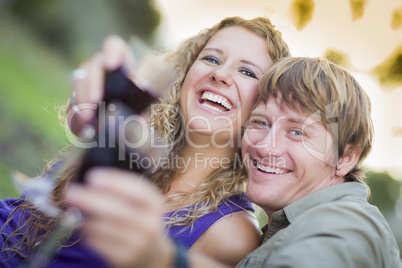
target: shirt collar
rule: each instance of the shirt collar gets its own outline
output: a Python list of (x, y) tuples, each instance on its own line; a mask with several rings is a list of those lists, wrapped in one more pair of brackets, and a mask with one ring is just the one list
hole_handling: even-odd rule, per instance
[(293, 202), (284, 208), (272, 214), (272, 219), (271, 224), (263, 227), (263, 235), (264, 239), (263, 242), (265, 242), (279, 231), (285, 228), (295, 220), (299, 215), (312, 208), (321, 204), (331, 202), (345, 197), (355, 199), (359, 199), (363, 201), (367, 200), (367, 187), (365, 184), (357, 182), (346, 182), (334, 185), (323, 188), (301, 198)]
[(365, 184), (358, 182), (346, 182), (326, 187), (303, 197), (293, 202), (284, 208), (283, 210), (287, 218), (290, 223), (294, 221), (299, 215), (308, 210), (312, 208), (321, 204), (331, 202), (340, 199), (344, 197), (359, 199), (363, 201), (367, 199), (367, 187)]

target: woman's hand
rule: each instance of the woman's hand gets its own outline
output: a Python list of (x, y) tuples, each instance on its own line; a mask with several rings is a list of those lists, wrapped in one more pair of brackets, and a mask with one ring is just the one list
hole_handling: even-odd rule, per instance
[(75, 104), (70, 104), (67, 110), (67, 114), (68, 124), (71, 130), (74, 134), (79, 135), (82, 128), (84, 126), (94, 117), (97, 105), (103, 98), (104, 90), (104, 75), (106, 71), (112, 71), (121, 66), (131, 75), (133, 71), (134, 61), (134, 57), (132, 52), (125, 41), (121, 37), (113, 35), (106, 38), (103, 43), (102, 50), (96, 54), (89, 60), (81, 64), (79, 68), (81, 73), (80, 77), (72, 75), (72, 83), (73, 95), (75, 98)]
[(170, 267), (174, 261), (174, 245), (163, 235), (162, 208), (165, 200), (162, 194), (146, 180), (133, 173), (110, 168), (97, 168), (88, 172), (85, 185), (73, 185), (66, 190), (65, 198), (68, 205), (80, 209), (85, 216), (83, 227), (85, 238), (93, 248), (108, 260), (115, 267), (134, 267), (138, 266), (151, 267)]

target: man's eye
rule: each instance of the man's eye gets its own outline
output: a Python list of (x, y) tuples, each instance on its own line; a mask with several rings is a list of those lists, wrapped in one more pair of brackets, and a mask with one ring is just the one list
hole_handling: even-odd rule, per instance
[(206, 56), (201, 59), (203, 60), (213, 64), (220, 64), (220, 62), (218, 58), (211, 56)]
[(241, 73), (246, 76), (253, 78), (257, 78), (255, 74), (251, 70), (247, 69), (241, 69), (240, 72)]
[(268, 122), (261, 120), (251, 120), (249, 125), (250, 127), (259, 128), (270, 128), (270, 124)]

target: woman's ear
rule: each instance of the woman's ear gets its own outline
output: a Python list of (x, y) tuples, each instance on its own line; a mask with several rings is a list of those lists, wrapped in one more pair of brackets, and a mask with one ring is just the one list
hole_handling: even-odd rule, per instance
[(343, 177), (353, 169), (357, 163), (358, 162), (361, 150), (359, 146), (358, 146), (352, 150), (351, 149), (352, 145), (351, 144), (347, 144), (344, 152), (344, 156), (343, 157), (339, 159), (338, 164), (336, 168), (336, 176), (341, 177)]

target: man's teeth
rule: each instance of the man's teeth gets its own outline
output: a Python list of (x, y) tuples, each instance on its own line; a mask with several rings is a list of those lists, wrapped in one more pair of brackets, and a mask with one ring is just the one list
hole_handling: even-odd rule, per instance
[[(227, 110), (231, 110), (232, 108), (232, 106), (228, 100), (222, 96), (216, 95), (210, 92), (204, 92), (201, 98), (203, 100), (207, 100), (219, 104), (225, 108)], [(214, 106), (212, 106), (207, 104), (203, 104), (210, 108)], [(221, 111), (218, 109), (213, 109), (219, 111)]]
[(268, 167), (264, 166), (259, 163), (257, 163), (257, 167), (258, 169), (263, 171), (265, 172), (278, 174), (282, 174), (286, 173), (286, 170), (285, 170), (278, 168)]

